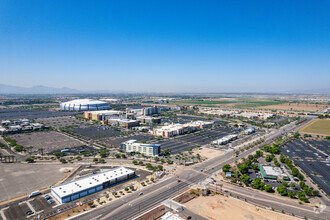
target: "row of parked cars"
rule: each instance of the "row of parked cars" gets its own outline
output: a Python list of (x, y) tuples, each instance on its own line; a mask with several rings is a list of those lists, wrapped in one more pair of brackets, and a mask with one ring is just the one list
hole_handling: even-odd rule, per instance
[[(54, 204), (55, 202), (52, 198), (52, 197), (46, 194), (46, 195), (43, 196), (47, 201), (49, 204)], [(40, 191), (34, 191), (36, 192), (33, 192), (27, 197), (30, 198), (37, 196), (42, 194), (41, 193)], [(32, 215), (35, 213), (31, 210), (27, 210), (29, 211), (26, 211), (26, 215)]]
[(48, 195), (45, 195), (44, 198), (46, 199), (49, 204), (52, 204), (56, 202), (52, 199), (52, 197)]

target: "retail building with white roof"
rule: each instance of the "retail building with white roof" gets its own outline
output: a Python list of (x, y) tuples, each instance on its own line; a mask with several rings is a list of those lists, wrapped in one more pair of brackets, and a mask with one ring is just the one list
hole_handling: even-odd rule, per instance
[(51, 190), (52, 195), (61, 203), (67, 203), (102, 190), (120, 182), (127, 179), (131, 178), (135, 176), (135, 172), (132, 170), (121, 166), (113, 169), (89, 176), (85, 177), (53, 187)]

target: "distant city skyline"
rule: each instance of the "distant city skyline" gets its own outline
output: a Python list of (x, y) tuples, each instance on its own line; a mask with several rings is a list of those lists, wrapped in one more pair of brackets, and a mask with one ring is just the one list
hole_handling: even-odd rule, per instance
[(27, 87), (40, 85), (59, 88), (66, 87), (84, 91), (107, 90), (113, 91), (164, 92), (279, 92), (302, 90), (328, 89), (330, 84), (330, 28), (329, 1), (234, 1), (198, 1), (75, 1), (27, 1), (5, 0), (0, 3), (0, 84)]

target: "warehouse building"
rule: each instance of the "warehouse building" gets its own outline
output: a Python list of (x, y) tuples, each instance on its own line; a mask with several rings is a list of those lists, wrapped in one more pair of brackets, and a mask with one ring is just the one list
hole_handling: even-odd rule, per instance
[(172, 137), (177, 135), (181, 135), (190, 132), (194, 132), (201, 129), (205, 128), (210, 127), (214, 124), (214, 122), (196, 121), (194, 122), (192, 122), (184, 124), (168, 124), (162, 127), (157, 128), (153, 129), (153, 134), (159, 136), (168, 137)]
[(110, 108), (109, 104), (106, 102), (97, 100), (89, 99), (78, 99), (70, 101), (61, 103), (60, 105), (60, 109), (62, 110), (73, 111), (85, 111), (104, 110), (109, 110)]
[(217, 145), (221, 145), (226, 144), (232, 141), (237, 139), (239, 137), (236, 135), (228, 135), (226, 136), (225, 136), (221, 138), (211, 142), (213, 143), (211, 144)]
[(141, 143), (137, 143), (136, 140), (129, 140), (120, 144), (122, 145), (120, 146), (121, 150), (123, 150), (127, 152), (139, 152), (144, 154), (147, 156), (152, 156), (150, 157), (158, 156), (160, 153), (160, 149), (161, 151), (160, 145), (145, 144)]
[(134, 171), (121, 166), (116, 168), (93, 175), (82, 178), (53, 187), (51, 190), (52, 195), (61, 203), (67, 203), (71, 201), (76, 200), (83, 197), (94, 193), (100, 191), (120, 182), (126, 180), (135, 176), (135, 172)]

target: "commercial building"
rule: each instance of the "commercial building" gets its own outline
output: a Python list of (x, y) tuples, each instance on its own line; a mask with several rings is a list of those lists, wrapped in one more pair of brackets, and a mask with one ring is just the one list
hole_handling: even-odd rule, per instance
[(161, 123), (161, 118), (159, 117), (141, 116), (137, 116), (136, 119), (137, 120), (141, 122), (139, 123), (151, 123), (149, 122), (156, 123)]
[(145, 107), (137, 109), (133, 109), (129, 108), (126, 109), (126, 113), (133, 113), (137, 115), (142, 115), (146, 116), (149, 115), (160, 114), (160, 113), (162, 109), (160, 107), (156, 106), (151, 106), (153, 107)]
[(61, 203), (67, 203), (71, 201), (75, 200), (102, 190), (112, 186), (113, 185), (127, 179), (131, 178), (135, 176), (135, 172), (133, 170), (122, 167), (116, 167), (116, 168), (93, 175), (82, 178), (56, 186), (51, 188), (51, 192), (56, 199)]
[(73, 111), (85, 111), (104, 110), (109, 110), (110, 108), (109, 104), (106, 102), (97, 100), (89, 99), (78, 99), (70, 101), (61, 103), (60, 105), (60, 109), (62, 110)]
[(154, 107), (150, 107), (142, 108), (142, 115), (147, 115), (160, 114), (160, 108), (156, 107), (158, 106), (152, 106)]
[(0, 132), (4, 134), (5, 133), (16, 133), (20, 132), (38, 130), (45, 129), (49, 129), (49, 127), (47, 126), (45, 126), (39, 123), (34, 123), (31, 121), (27, 119), (21, 119), (19, 120), (10, 120), (2, 121), (1, 124), (2, 129), (0, 129)]
[(181, 135), (190, 132), (194, 132), (198, 130), (203, 128), (210, 127), (214, 124), (214, 122), (196, 121), (194, 122), (192, 122), (184, 124), (168, 124), (162, 127), (156, 128), (153, 129), (153, 134), (159, 136), (168, 137), (172, 137), (177, 135)]
[(263, 177), (263, 178), (268, 179), (288, 180), (289, 180), (288, 176), (286, 175), (280, 167), (268, 166), (260, 166), (260, 171)]
[(246, 129), (241, 132), (244, 134), (251, 134), (255, 132), (255, 128), (253, 127)]
[(238, 136), (236, 135), (229, 135), (225, 136), (212, 142), (212, 144), (217, 145), (221, 145), (226, 144), (232, 141), (233, 140), (237, 139)]
[(120, 144), (122, 145), (120, 146), (121, 150), (123, 150), (127, 152), (137, 152), (145, 154), (146, 156), (150, 156), (155, 157), (153, 156), (158, 156), (160, 153), (161, 148), (160, 145), (145, 144), (141, 143), (137, 143), (136, 140), (129, 140)]
[(136, 120), (126, 119), (109, 119), (104, 122), (110, 124), (113, 126), (118, 126), (122, 127), (129, 128), (137, 126), (139, 126), (140, 122)]
[(102, 110), (100, 111), (88, 111), (84, 112), (84, 118), (88, 119), (89, 120), (103, 121), (111, 119), (117, 119), (122, 118), (124, 113), (120, 111), (110, 110)]
[(245, 111), (239, 110), (228, 110), (208, 108), (201, 108), (200, 111), (201, 113), (208, 114), (212, 114), (222, 116), (234, 116), (239, 117), (252, 118), (267, 119), (274, 116), (275, 115), (271, 113), (266, 111), (257, 111), (257, 112), (250, 110), (243, 110)]

